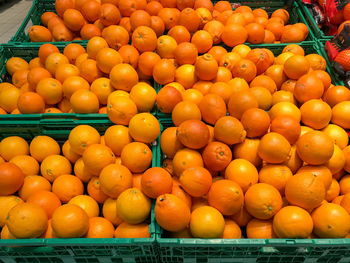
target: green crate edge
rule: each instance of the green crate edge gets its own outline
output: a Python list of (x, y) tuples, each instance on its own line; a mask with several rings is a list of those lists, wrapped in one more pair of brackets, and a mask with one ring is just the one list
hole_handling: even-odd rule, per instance
[(297, 1), (308, 24), (311, 28), (314, 34), (314, 35), (317, 39), (321, 39), (330, 40), (334, 38), (334, 36), (330, 36), (326, 35), (325, 34), (317, 25), (314, 19), (309, 10), (305, 4), (303, 4), (301, 0), (299, 0)]
[[(317, 41), (308, 41), (310, 42), (297, 43), (293, 43), (273, 44), (260, 44), (258, 45), (246, 44), (253, 49), (254, 48), (263, 48), (274, 49), (278, 48), (282, 50), (285, 47), (290, 44), (295, 44), (299, 45), (304, 48), (313, 48), (317, 54), (321, 55), (326, 61), (327, 65), (326, 69), (335, 85), (344, 85), (344, 81), (343, 83), (337, 76), (332, 69), (330, 65), (330, 62), (328, 57), (322, 46), (321, 42)], [(156, 116), (161, 120), (166, 120), (170, 119), (171, 121), (171, 114), (168, 114), (160, 112), (157, 107), (156, 112)], [(158, 93), (160, 89), (164, 86), (155, 82), (154, 87), (157, 92)], [(231, 50), (232, 48), (224, 46), (227, 49)]]
[[(10, 260), (15, 257), (17, 258), (22, 256), (28, 259), (34, 255), (28, 256), (27, 253), (33, 253), (39, 260), (34, 262), (47, 262), (45, 261), (40, 261), (40, 256), (47, 258), (52, 258), (59, 257), (58, 255), (49, 253), (54, 253), (54, 247), (65, 246), (71, 246), (73, 251), (75, 246), (80, 249), (83, 246), (92, 246), (96, 247), (101, 246), (111, 246), (115, 245), (116, 249), (126, 247), (135, 247), (152, 246), (152, 248), (155, 253), (154, 255), (128, 255), (116, 256), (114, 257), (133, 259), (140, 258), (141, 262), (149, 262), (143, 257), (152, 257), (151, 262), (158, 262), (158, 256), (155, 244), (156, 236), (156, 224), (154, 212), (155, 201), (152, 201), (152, 206), (150, 215), (151, 221), (149, 226), (150, 238), (95, 238), (91, 239), (87, 238), (82, 238), (60, 239), (59, 238), (47, 239), (39, 238), (41, 239), (0, 239), (0, 259), (5, 261)], [(28, 141), (38, 135), (45, 135), (50, 136), (59, 140), (63, 137), (68, 138), (69, 131), (80, 124), (71, 123), (68, 129), (63, 130), (59, 129), (47, 130), (45, 125), (32, 126), (24, 128), (27, 131), (23, 133), (22, 129), (18, 129), (12, 128), (12, 133), (2, 133), (6, 129), (5, 125), (0, 125), (0, 138), (18, 135), (24, 135)], [(158, 158), (159, 154), (157, 155), (160, 136), (152, 144), (152, 167), (156, 167), (159, 162)], [(113, 125), (113, 123), (103, 123), (103, 128), (99, 132), (103, 132), (109, 127)], [(16, 253), (16, 256), (7, 256), (3, 254)], [(90, 123), (90, 125), (96, 128), (96, 123)]]

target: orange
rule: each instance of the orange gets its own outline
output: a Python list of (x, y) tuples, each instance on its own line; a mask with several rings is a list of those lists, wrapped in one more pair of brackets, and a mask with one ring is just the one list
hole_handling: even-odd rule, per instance
[(68, 159), (60, 155), (49, 155), (42, 161), (40, 169), (41, 173), (42, 176), (51, 182), (53, 182), (58, 176), (66, 174), (70, 174), (72, 170), (71, 165)]
[(160, 126), (158, 121), (154, 116), (149, 113), (141, 113), (134, 115), (131, 119), (129, 123), (129, 133), (134, 140), (137, 141), (145, 143), (150, 143), (152, 142), (159, 136), (160, 132)]
[(262, 87), (263, 87), (269, 90), (272, 95), (275, 91), (276, 93), (277, 88), (276, 84), (272, 78), (264, 75), (260, 75), (256, 77), (250, 82), (250, 88), (257, 87), (255, 86)]
[(120, 90), (130, 91), (133, 86), (138, 83), (138, 77), (137, 73), (133, 67), (131, 65), (122, 63), (113, 67), (110, 73), (110, 76), (111, 84), (115, 89)]
[(72, 108), (75, 113), (97, 113), (99, 108), (99, 101), (97, 96), (92, 92), (88, 90), (83, 89), (79, 89), (73, 93), (70, 99), (70, 101)]
[(325, 166), (324, 165), (314, 166), (307, 165), (300, 168), (297, 173), (310, 172), (316, 177), (322, 180), (323, 183), (325, 187), (325, 189), (328, 189), (330, 186), (332, 182), (332, 174), (330, 170)]
[(74, 152), (73, 152), (70, 145), (68, 140), (66, 140), (62, 147), (62, 152), (63, 156), (67, 158), (71, 163), (75, 163), (80, 157), (81, 156)]
[(152, 159), (152, 152), (149, 147), (145, 144), (140, 142), (132, 142), (125, 146), (122, 151), (120, 156), (122, 161), (122, 164), (126, 166), (132, 173), (139, 173), (143, 172), (151, 165)]
[(107, 113), (109, 118), (113, 123), (117, 124), (128, 125), (132, 117), (137, 114), (138, 110), (136, 104), (129, 98), (125, 96), (116, 96), (109, 99), (108, 98), (107, 105)]
[(312, 213), (312, 217), (314, 224), (314, 232), (318, 237), (325, 238), (342, 238), (346, 236), (349, 231), (350, 227), (349, 220), (349, 215), (345, 209), (339, 205), (330, 203), (324, 203), (319, 207), (315, 209)]
[(6, 219), (6, 224), (10, 233), (14, 235), (17, 238), (37, 238), (41, 236), (46, 230), (48, 223), (48, 219), (46, 214), (44, 210), (39, 206), (34, 204), (28, 203), (23, 203), (17, 205), (10, 210)]
[(188, 101), (183, 101), (181, 102), (177, 103), (172, 112), (172, 119), (175, 126), (178, 126), (183, 122), (187, 120), (193, 119), (194, 120), (200, 120), (201, 118), (201, 113), (199, 108), (195, 103)]
[(273, 229), (276, 234), (278, 238), (308, 238), (312, 232), (313, 228), (313, 221), (309, 213), (303, 209), (299, 207), (295, 206), (286, 206), (279, 211), (275, 216), (273, 220)]
[[(212, 94), (206, 94), (202, 99), (198, 106), (200, 110), (203, 120), (208, 123), (214, 125), (217, 121), (217, 120), (226, 115), (227, 110), (225, 102), (223, 98), (218, 94), (210, 93)], [(227, 85), (225, 83), (217, 83), (216, 87), (224, 87), (220, 84), (224, 84)], [(225, 86), (223, 90), (226, 89)], [(211, 89), (210, 87), (209, 92)]]
[(157, 41), (157, 46), (156, 50), (158, 55), (162, 58), (168, 58), (168, 59), (176, 57), (175, 56), (175, 51), (177, 47), (177, 43), (175, 39), (173, 37), (166, 35), (162, 35), (164, 36), (160, 36)]
[(104, 167), (100, 173), (99, 179), (101, 191), (112, 198), (116, 198), (125, 190), (132, 187), (132, 175), (130, 171), (123, 165), (111, 164)]
[(106, 40), (101, 37), (96, 36), (96, 37), (91, 38), (88, 42), (87, 46), (86, 47), (86, 51), (90, 59), (96, 59), (98, 52), (104, 48), (108, 48), (108, 44), (107, 44)]
[(164, 130), (161, 135), (160, 140), (160, 146), (163, 153), (164, 154), (169, 158), (173, 158), (178, 150), (182, 149), (183, 147), (177, 136), (177, 128), (175, 127), (169, 127)]
[(268, 164), (264, 166), (263, 166), (259, 172), (259, 183), (264, 183), (269, 184), (273, 186), (280, 192), (282, 196), (284, 195), (285, 185), (288, 180), (293, 174), (291, 170), (285, 165), (276, 165)]
[(333, 107), (337, 104), (343, 101), (349, 100), (350, 98), (350, 92), (346, 87), (342, 86), (332, 86), (327, 89), (325, 87), (325, 92), (323, 96), (324, 101), (328, 103), (331, 107)]
[(197, 81), (197, 77), (195, 74), (195, 68), (193, 65), (185, 64), (186, 65), (182, 65), (176, 69), (175, 74), (175, 81), (182, 85), (185, 89), (188, 89), (192, 87)]
[(11, 136), (1, 140), (0, 145), (0, 156), (7, 161), (9, 161), (13, 158), (19, 155), (28, 155), (29, 151), (29, 147), (27, 142), (22, 138), (17, 136)]
[(194, 197), (199, 197), (203, 196), (208, 193), (209, 190), (212, 184), (212, 176), (208, 170), (202, 167), (198, 166), (196, 167), (191, 167), (186, 169), (181, 173), (179, 178), (182, 188), (189, 194)]
[(240, 227), (246, 226), (248, 223), (252, 218), (252, 217), (247, 211), (245, 207), (243, 206), (240, 210), (239, 212), (229, 218), (233, 219)]
[(11, 84), (7, 84), (9, 85), (4, 86), (1, 88), (0, 97), (0, 107), (4, 110), (9, 113), (16, 109), (19, 96), (20, 96), (20, 90), (13, 85)]
[(116, 203), (118, 214), (124, 221), (130, 224), (137, 224), (143, 222), (149, 215), (151, 207), (151, 202), (139, 189), (135, 188), (131, 188), (126, 190), (120, 194), (118, 198)]
[(87, 238), (113, 238), (114, 236), (114, 227), (111, 222), (110, 223), (107, 219), (100, 217), (93, 217), (89, 219), (89, 227), (88, 231), (85, 236)]
[(340, 191), (340, 187), (339, 184), (336, 179), (332, 179), (332, 181), (330, 187), (327, 189), (326, 196), (325, 200), (329, 202), (330, 202), (336, 198), (338, 196), (339, 196)]
[(233, 155), (235, 159), (244, 159), (250, 162), (255, 166), (258, 167), (261, 165), (262, 161), (260, 157), (258, 155), (258, 147), (260, 140), (258, 139), (253, 139), (245, 138), (244, 142), (234, 145), (233, 150)]
[(8, 73), (12, 76), (16, 71), (20, 70), (24, 70), (28, 69), (29, 65), (25, 60), (19, 57), (13, 57), (9, 59), (8, 59), (6, 63), (6, 69)]
[(176, 196), (172, 194), (165, 194), (158, 197), (156, 201), (155, 208), (155, 217), (159, 225), (163, 228), (169, 231), (174, 232), (180, 231), (186, 228), (190, 221), (190, 209), (183, 200)]
[(203, 167), (203, 160), (200, 154), (196, 151), (191, 149), (185, 148), (176, 152), (173, 159), (174, 172), (176, 176), (180, 176), (184, 170), (188, 168), (195, 167)]
[(107, 146), (111, 149), (116, 156), (120, 156), (123, 148), (127, 144), (132, 142), (132, 139), (129, 133), (129, 128), (121, 125), (116, 125), (109, 127), (106, 131), (104, 137), (106, 145)]
[(225, 178), (229, 180), (231, 180), (235, 182), (242, 188), (243, 192), (246, 192), (250, 186), (257, 183), (258, 181), (258, 172), (254, 165), (248, 161), (244, 159), (236, 159), (232, 161), (231, 161), (229, 165), (227, 167), (225, 171)]
[(93, 176), (93, 174), (89, 172), (86, 168), (84, 163), (83, 158), (80, 158), (75, 162), (74, 167), (74, 172), (75, 176), (79, 178), (82, 182), (87, 183)]
[(322, 128), (322, 132), (323, 132), (333, 139), (334, 143), (340, 147), (342, 149), (344, 149), (348, 144), (349, 139), (347, 134), (345, 130), (339, 126), (334, 124), (328, 124), (323, 130)]
[(297, 100), (301, 103), (303, 103), (311, 99), (317, 99), (321, 98), (324, 92), (324, 89), (322, 81), (316, 76), (312, 74), (306, 74), (299, 78), (295, 86), (294, 91), (294, 95)]
[(193, 34), (191, 39), (191, 43), (195, 45), (198, 51), (198, 53), (202, 54), (208, 52), (213, 45), (213, 37), (207, 31), (203, 30), (198, 30)]
[(297, 148), (297, 152), (301, 159), (309, 164), (313, 165), (317, 165), (326, 163), (332, 156), (334, 151), (334, 144), (331, 138), (327, 135), (322, 132), (318, 131), (310, 131), (300, 137), (296, 144)]
[(266, 111), (270, 109), (272, 104), (272, 101), (273, 97), (270, 92), (269, 89), (263, 87), (257, 86), (255, 86), (251, 88), (250, 89), (251, 92), (257, 100), (258, 102), (258, 107), (261, 109)]
[(270, 220), (251, 219), (248, 223), (246, 227), (247, 237), (248, 238), (264, 239), (269, 238), (276, 238), (276, 235), (273, 229), (273, 225), (271, 220)]
[(7, 162), (5, 162), (0, 164), (0, 196), (4, 196), (13, 194), (20, 189), (24, 182), (24, 175), (22, 171), (19, 167), (14, 164)]
[(137, 224), (129, 224), (126, 222), (122, 222), (116, 229), (114, 235), (115, 238), (150, 238), (149, 227), (149, 225), (145, 223)]
[(97, 217), (99, 214), (99, 208), (98, 204), (92, 197), (85, 195), (79, 195), (74, 197), (67, 203), (70, 204), (74, 204), (80, 207), (85, 211), (89, 218)]
[(56, 194), (63, 203), (67, 203), (68, 202), (74, 197), (78, 195), (82, 195), (84, 190), (84, 187), (82, 182), (75, 176), (67, 174), (63, 174), (65, 175), (61, 175), (56, 178), (52, 185), (52, 192)]
[(184, 101), (189, 101), (193, 102), (198, 105), (200, 105), (200, 103), (203, 97), (203, 94), (198, 90), (191, 88), (192, 89), (187, 89), (182, 95)]
[(239, 120), (231, 116), (225, 116), (220, 118), (219, 118), (215, 124), (214, 129), (214, 135), (217, 140), (225, 143), (230, 145), (243, 142), (246, 136), (246, 131), (245, 131), (243, 126)]
[(115, 157), (111, 149), (108, 147), (104, 145), (100, 144), (91, 144), (84, 152), (83, 157), (84, 165), (88, 172), (95, 176), (98, 176), (104, 167), (115, 162)]
[(232, 159), (232, 154), (231, 150), (226, 144), (219, 142), (212, 141), (205, 147), (202, 154), (203, 160), (207, 168), (212, 171), (221, 171), (225, 169), (228, 165)]
[(301, 119), (304, 124), (312, 128), (317, 129), (321, 129), (326, 127), (329, 123), (331, 119), (332, 115), (332, 110), (330, 106), (326, 103), (321, 100), (320, 100), (313, 99), (306, 102), (300, 107), (301, 115)]
[(241, 238), (242, 236), (241, 230), (237, 223), (232, 220), (228, 219), (225, 219), (225, 226), (223, 234), (221, 238), (226, 239), (234, 239)]
[(73, 76), (69, 77), (63, 82), (62, 87), (63, 92), (64, 96), (69, 100), (73, 93), (79, 89), (84, 89), (88, 90), (90, 87), (89, 83), (86, 80), (79, 76)]
[(301, 128), (299, 122), (295, 119), (289, 116), (283, 115), (274, 118), (271, 123), (270, 131), (278, 133), (284, 136), (292, 146), (296, 142), (297, 141), (301, 134)]
[(39, 191), (44, 190), (51, 191), (51, 185), (49, 181), (43, 177), (42, 176), (34, 175), (29, 175), (24, 178), (24, 181), (22, 186), (19, 190), (18, 195), (25, 201), (27, 200), (29, 196)]
[(14, 207), (19, 204), (23, 203), (23, 200), (17, 196), (12, 195), (10, 196), (1, 196), (0, 199), (0, 204), (2, 208), (2, 209), (0, 212), (0, 226), (3, 227), (5, 226), (7, 215), (8, 217), (8, 212)]
[(37, 136), (31, 141), (29, 150), (32, 157), (34, 157), (38, 162), (42, 162), (45, 158), (51, 155), (59, 155), (60, 153), (60, 147), (58, 143), (55, 140), (48, 136)]
[[(230, 180), (219, 180), (213, 183), (208, 194), (208, 201), (210, 205), (215, 208), (224, 215), (231, 215), (236, 214), (240, 210), (243, 205), (244, 200), (243, 191), (240, 186), (236, 183)], [(181, 181), (181, 176), (180, 179)]]
[(192, 212), (191, 216), (190, 227), (191, 233), (193, 237), (202, 238), (218, 238), (222, 236), (224, 232), (225, 226), (225, 222), (224, 218), (220, 212), (216, 209), (212, 207), (208, 206), (205, 206), (198, 208)]
[(235, 92), (232, 95), (228, 103), (228, 110), (231, 116), (236, 117), (234, 118), (240, 119), (245, 111), (251, 108), (257, 108), (258, 106), (258, 102), (253, 93), (248, 90), (247, 91)]
[(305, 209), (310, 210), (320, 205), (323, 200), (324, 200), (326, 191), (325, 186), (322, 179), (321, 179), (316, 176), (311, 172), (302, 172), (296, 174), (287, 181), (285, 189), (285, 194), (287, 199), (290, 204), (299, 206)]
[(104, 218), (105, 218), (111, 222), (112, 224), (116, 226), (123, 222), (123, 221), (118, 215), (116, 203), (117, 203), (117, 199), (107, 198), (109, 199), (106, 199), (103, 205), (102, 211)]
[(90, 196), (95, 199), (98, 203), (103, 204), (108, 197), (101, 189), (101, 185), (98, 177), (92, 177), (88, 183), (87, 187), (87, 191)]
[(27, 203), (35, 204), (39, 206), (44, 210), (47, 215), (48, 219), (50, 219), (57, 208), (61, 206), (61, 202), (57, 196), (53, 193), (49, 191), (45, 190), (41, 190), (33, 193), (27, 198)]
[(141, 177), (141, 187), (142, 191), (149, 197), (152, 198), (156, 198), (161, 195), (164, 194), (173, 192), (172, 191), (172, 178), (171, 176), (165, 169), (157, 167), (153, 167), (144, 172), (142, 176)]
[(82, 237), (88, 232), (89, 224), (89, 218), (85, 211), (80, 207), (76, 205), (72, 204), (65, 204), (57, 209), (53, 215), (51, 223), (52, 225), (52, 229), (56, 236), (62, 238), (69, 238)]
[(338, 145), (334, 145), (334, 151), (332, 156), (329, 160), (325, 165), (329, 168), (332, 174), (336, 174), (342, 170), (346, 162), (345, 157), (342, 151)]
[(203, 55), (199, 57), (198, 57), (195, 63), (195, 73), (198, 78), (202, 80), (208, 80), (208, 81), (213, 79), (217, 76), (218, 68), (218, 64), (214, 57), (207, 53)]
[(267, 133), (268, 130), (270, 126), (270, 118), (268, 114), (263, 110), (256, 108), (252, 108), (247, 110), (243, 113), (241, 120), (241, 122), (247, 132), (247, 137), (253, 138), (256, 137), (260, 137)]
[(245, 195), (245, 206), (248, 212), (255, 217), (259, 219), (270, 219), (281, 209), (282, 205), (282, 198), (278, 190), (272, 186), (268, 184), (263, 183), (259, 183), (250, 187), (247, 191)]
[(52, 53), (46, 58), (45, 63), (45, 67), (50, 73), (54, 75), (59, 66), (65, 64), (69, 64), (69, 61), (67, 57), (62, 54), (58, 53), (54, 52), (56, 53)]
[(287, 102), (292, 102), (290, 103), (296, 104), (296, 102), (295, 100), (292, 92), (284, 90), (278, 90), (280, 91), (276, 91), (272, 96), (272, 105), (274, 105), (280, 102), (286, 101)]
[(139, 112), (150, 112), (153, 108), (155, 104), (157, 94), (154, 88), (148, 84), (146, 83), (140, 82), (135, 85), (132, 88), (130, 92), (130, 99), (133, 100), (137, 107)]
[(88, 125), (79, 125), (74, 128), (71, 131), (69, 135), (69, 142), (71, 147), (74, 152), (80, 155), (82, 155), (87, 147), (93, 144), (100, 143), (100, 136), (97, 130), (94, 128)]
[(259, 145), (258, 152), (259, 156), (265, 161), (269, 163), (273, 163), (276, 164), (281, 163), (287, 160), (290, 153), (291, 148), (290, 144), (287, 139), (278, 133), (272, 132), (270, 132), (262, 137), (262, 138)]
[(186, 147), (193, 149), (199, 149), (203, 147), (208, 143), (210, 134), (209, 130), (205, 123), (201, 121), (197, 120), (187, 120), (183, 122), (182, 122), (177, 129), (177, 136), (180, 142)]
[(152, 51), (156, 50), (157, 44), (157, 38), (156, 34), (153, 29), (147, 26), (142, 25), (138, 27), (133, 31), (132, 36), (132, 45), (141, 52)]
[(350, 175), (345, 175), (344, 178), (343, 176), (339, 182), (340, 188), (340, 192), (343, 196), (344, 195), (350, 192), (350, 183), (349, 185), (350, 179)]
[(279, 102), (272, 106), (270, 110), (269, 109), (269, 113), (271, 120), (274, 120), (276, 117), (281, 116), (288, 116), (293, 118), (298, 122), (300, 122), (301, 118), (301, 113), (298, 107), (294, 104), (290, 102)]
[(335, 105), (332, 109), (332, 123), (335, 124), (336, 124), (345, 129), (349, 129), (350, 127), (350, 120), (348, 116), (348, 112), (350, 111), (350, 104), (348, 101), (344, 101)]

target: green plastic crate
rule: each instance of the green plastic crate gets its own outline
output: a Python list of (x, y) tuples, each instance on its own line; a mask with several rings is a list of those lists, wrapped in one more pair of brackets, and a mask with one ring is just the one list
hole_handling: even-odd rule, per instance
[[(321, 44), (319, 44), (317, 40), (312, 42), (306, 42), (299, 44), (305, 51), (305, 54), (311, 54), (313, 53), (318, 54), (325, 58), (325, 59), (327, 63), (327, 71), (331, 77), (333, 83), (337, 85), (344, 85), (344, 83), (340, 81), (339, 77), (338, 77), (330, 66), (330, 62), (323, 48), (321, 48)], [(283, 49), (290, 43), (285, 43), (283, 44), (262, 44), (258, 45), (246, 44), (249, 46), (253, 49), (256, 48), (266, 48), (270, 50), (274, 53), (275, 57), (282, 53)], [(160, 112), (157, 108), (157, 110), (156, 114), (158, 118), (163, 120), (170, 119), (171, 119), (171, 114), (167, 114)], [(154, 86), (157, 92), (162, 88), (162, 85), (161, 85), (157, 83), (156, 82)], [(224, 46), (227, 50), (231, 51), (232, 48), (225, 46)]]
[[(150, 217), (146, 220), (150, 225), (149, 229), (151, 236), (150, 238), (125, 238), (87, 239), (83, 238), (65, 239), (26, 239), (0, 240), (0, 262), (3, 263), (129, 263), (133, 262), (140, 263), (154, 263), (158, 262), (158, 256), (155, 244), (155, 221), (153, 203)], [(72, 125), (55, 129), (48, 129), (44, 126), (40, 125), (30, 128), (14, 128), (11, 133), (2, 123), (0, 126), (0, 139), (10, 136), (17, 135), (29, 141), (38, 135), (47, 135), (62, 143), (68, 138), (69, 133), (76, 125)], [(153, 157), (152, 160), (152, 166), (156, 166), (157, 162), (157, 156), (156, 151), (157, 143), (153, 143), (152, 148)], [(105, 124), (98, 129), (101, 134), (111, 125)], [(95, 124), (91, 122), (91, 125), (97, 128)]]
[[(41, 25), (41, 15), (45, 12), (49, 11), (54, 12), (56, 13), (55, 8), (55, 0), (34, 0), (32, 6), (27, 15), (24, 19), (22, 23), (16, 33), (10, 40), (9, 42), (15, 42), (20, 43), (27, 42), (31, 42), (28, 33), (29, 28), (33, 25)], [(77, 41), (72, 41), (68, 43), (87, 43), (87, 40), (81, 40)], [(44, 42), (37, 42), (42, 44), (46, 42)], [(55, 43), (63, 43), (61, 42), (52, 42)]]
[(324, 33), (318, 26), (315, 21), (307, 6), (300, 1), (298, 1), (299, 5), (301, 8), (303, 14), (309, 26), (309, 28), (311, 28), (313, 33), (316, 38), (321, 40), (322, 39), (330, 40), (334, 38), (334, 36), (329, 36)]
[[(160, 261), (166, 263), (249, 263), (341, 263), (350, 262), (350, 239), (203, 239), (195, 238), (183, 239), (162, 237), (163, 231), (160, 226), (156, 223), (156, 240)], [(160, 124), (165, 128), (174, 126), (171, 119), (162, 119)], [(162, 167), (162, 161), (164, 158), (159, 145), (157, 151), (159, 161), (158, 166)]]

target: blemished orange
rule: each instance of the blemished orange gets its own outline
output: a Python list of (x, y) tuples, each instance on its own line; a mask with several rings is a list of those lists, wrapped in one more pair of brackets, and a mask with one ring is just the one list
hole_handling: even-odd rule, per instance
[(45, 190), (41, 190), (34, 193), (33, 193), (27, 198), (26, 202), (29, 203), (35, 204), (39, 206), (44, 210), (47, 215), (48, 219), (50, 219), (55, 211), (60, 205), (61, 207), (61, 202), (57, 196), (57, 195), (52, 192)]
[(71, 164), (68, 159), (60, 155), (49, 155), (49, 156), (45, 158), (42, 162), (40, 167), (41, 175), (45, 178), (51, 182), (53, 182), (58, 176), (66, 174), (70, 174), (72, 170)]
[(102, 169), (100, 173), (99, 178), (100, 185), (102, 192), (112, 198), (116, 198), (125, 190), (132, 187), (133, 182), (132, 179), (132, 175), (128, 168), (123, 165), (113, 164), (109, 164)]
[(48, 223), (48, 218), (44, 210), (39, 206), (35, 204), (27, 203), (22, 203), (17, 205), (10, 210), (6, 219), (6, 224), (10, 233), (14, 235), (17, 238), (37, 238), (41, 236), (46, 230)]
[(79, 178), (75, 176), (67, 174), (63, 174), (63, 175), (58, 176), (55, 180), (52, 185), (52, 192), (56, 194), (63, 203), (67, 203), (68, 202), (74, 197), (80, 195), (82, 195), (84, 191), (84, 187), (83, 184)]
[(91, 197), (87, 195), (78, 195), (74, 197), (67, 203), (70, 204), (74, 204), (80, 207), (85, 211), (89, 218), (97, 217), (99, 214), (99, 207), (97, 202)]
[(60, 147), (58, 143), (55, 140), (48, 136), (40, 135), (41, 136), (36, 136), (31, 142), (29, 147), (30, 155), (35, 158), (38, 162), (42, 162), (44, 159), (50, 155), (59, 155), (60, 153)]
[(323, 181), (311, 172), (302, 172), (290, 177), (286, 184), (285, 191), (285, 195), (288, 201), (292, 205), (296, 205), (303, 208), (308, 210), (313, 209), (321, 204), (324, 199), (326, 194), (326, 190)]
[(53, 231), (57, 237), (64, 238), (75, 238), (82, 237), (88, 232), (89, 224), (89, 218), (85, 211), (80, 207), (74, 204), (66, 204), (56, 209), (55, 213), (53, 215), (51, 223)]

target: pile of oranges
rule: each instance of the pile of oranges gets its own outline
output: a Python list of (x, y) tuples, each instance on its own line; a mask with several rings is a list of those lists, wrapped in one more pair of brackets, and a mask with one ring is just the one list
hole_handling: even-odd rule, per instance
[(81, 237), (92, 238), (145, 238), (150, 237), (149, 226), (149, 218), (151, 207), (151, 202), (141, 189), (141, 182), (144, 172), (151, 166), (153, 156), (150, 143), (156, 139), (160, 132), (160, 126), (154, 116), (148, 113), (141, 113), (133, 117), (129, 126), (115, 125), (108, 128), (102, 137), (93, 127), (86, 125), (77, 126), (70, 133), (68, 138), (61, 147), (58, 142), (48, 136), (37, 136), (29, 143), (20, 137), (14, 136), (4, 138), (0, 143), (0, 203), (2, 208), (0, 213), (1, 239), (26, 238), (77, 238)]
[(307, 38), (309, 32), (307, 26), (301, 22), (288, 26), (289, 14), (285, 9), (277, 9), (270, 17), (264, 9), (258, 8), (254, 10), (247, 6), (241, 6), (233, 11), (231, 4), (227, 1), (218, 1), (215, 5), (209, 0), (178, 0), (162, 0), (158, 1), (134, 0), (128, 1), (104, 0), (100, 1), (92, 0), (55, 0), (55, 6), (57, 14), (53, 12), (46, 12), (42, 14), (41, 19), (42, 26), (38, 25), (32, 26), (28, 31), (31, 42), (69, 41), (76, 40), (88, 40), (96, 36), (101, 36), (107, 40), (117, 39), (127, 45), (129, 38), (139, 26), (146, 26), (152, 29), (158, 37), (166, 32), (170, 35), (175, 34), (185, 34), (188, 38), (193, 34), (197, 40), (210, 41), (211, 35), (215, 44), (219, 44), (221, 41), (230, 46), (247, 41), (253, 44), (283, 42), (281, 43), (301, 42)]
[[(80, 113), (106, 113), (113, 124), (102, 137), (91, 125), (76, 126), (62, 146), (49, 136), (38, 136), (29, 143), (17, 136), (5, 138), (0, 142), (0, 205), (5, 208), (0, 211), (1, 238), (149, 237), (148, 225), (152, 199), (156, 199), (154, 211), (156, 221), (166, 231), (165, 235), (180, 238), (242, 238), (241, 228), (245, 226), (246, 238), (344, 238), (350, 232), (350, 175), (350, 151), (346, 130), (350, 128), (350, 91), (343, 86), (333, 86), (324, 57), (317, 54), (305, 54), (303, 47), (296, 44), (285, 45), (281, 53), (277, 54), (266, 48), (251, 48), (243, 42), (259, 43), (300, 42), (308, 38), (308, 27), (303, 24), (287, 25), (290, 13), (280, 8), (269, 17), (264, 10), (242, 6), (233, 11), (229, 1), (219, 1), (214, 5), (208, 0), (168, 0), (154, 1), (136, 0), (126, 1), (56, 0), (56, 14), (44, 13), (41, 22), (49, 28), (34, 26), (29, 30), (32, 41), (70, 40), (80, 35), (89, 40), (85, 48), (75, 43), (67, 44), (62, 52), (52, 43), (41, 44), (37, 57), (28, 62), (18, 57), (10, 58), (5, 65), (13, 83), (0, 83), (0, 110), (2, 114), (71, 112)], [(156, 111), (169, 117), (162, 133), (159, 121), (150, 113)], [(152, 154), (152, 145), (161, 148), (162, 157)], [(154, 158), (162, 158), (162, 167), (155, 167)], [(157, 92), (153, 87), (155, 83), (162, 86)], [(159, 144), (153, 142), (160, 136)]]

